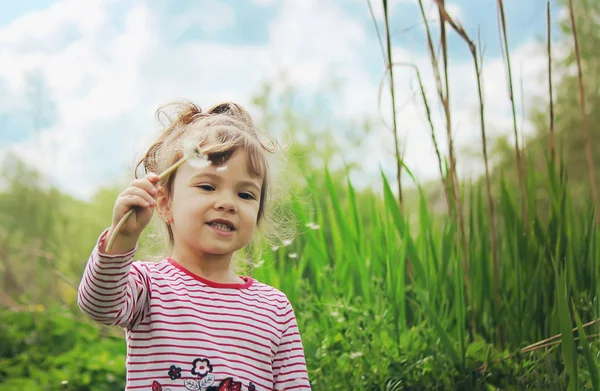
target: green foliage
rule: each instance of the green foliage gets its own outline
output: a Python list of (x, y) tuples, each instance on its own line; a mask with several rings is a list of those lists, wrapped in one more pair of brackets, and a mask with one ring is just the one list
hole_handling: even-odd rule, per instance
[(123, 389), (125, 376), (125, 356), (126, 352), (125, 341), (121, 338), (109, 337), (95, 325), (88, 324), (59, 308), (47, 310), (34, 308), (33, 311), (9, 311), (5, 309), (0, 310), (0, 389), (5, 390), (33, 391), (44, 390), (95, 390), (99, 391)]

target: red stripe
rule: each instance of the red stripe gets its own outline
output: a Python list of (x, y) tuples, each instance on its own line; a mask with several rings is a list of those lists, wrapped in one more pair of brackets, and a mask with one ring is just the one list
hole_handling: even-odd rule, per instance
[[(300, 370), (296, 370), (288, 372), (281, 372), (278, 374), (278, 378), (282, 376), (286, 376), (294, 374), (306, 374), (306, 372), (302, 369), (298, 369)], [(297, 378), (293, 379), (286, 380), (279, 382), (281, 383), (289, 381), (297, 380)], [(299, 363), (298, 363), (297, 365), (303, 365)]]
[[(289, 353), (290, 353), (297, 351), (303, 351), (303, 347), (298, 347), (294, 348), (282, 351), (278, 351), (277, 354), (280, 355), (285, 355)], [(278, 360), (277, 358), (276, 360)]]
[[(235, 293), (219, 290), (198, 284), (197, 282), (192, 285), (185, 284), (180, 278), (172, 281), (166, 279), (162, 277), (155, 277), (153, 281), (157, 281), (152, 285), (163, 288), (167, 288), (171, 290), (176, 288), (181, 289), (186, 292), (218, 294), (222, 296), (228, 296), (238, 298), (244, 298), (265, 304), (270, 305), (274, 302), (279, 304), (283, 304), (283, 307), (276, 307), (279, 309), (283, 309), (287, 307), (288, 301), (284, 299), (280, 300), (272, 299), (263, 294), (249, 294), (248, 290), (239, 290)], [(158, 281), (167, 282), (164, 284), (159, 284)], [(262, 299), (265, 301), (260, 301), (257, 299)]]
[(118, 266), (120, 267), (112, 268), (103, 268), (101, 264), (98, 261), (90, 263), (91, 267), (93, 268), (95, 273), (106, 275), (112, 275), (110, 274), (105, 272), (105, 270), (115, 269), (119, 270), (119, 272), (114, 274), (115, 275), (127, 275), (131, 263), (132, 262), (128, 261)]
[[(254, 340), (233, 336), (224, 336), (212, 334), (207, 332), (202, 333), (213, 338), (217, 344), (216, 340), (222, 340), (229, 341), (233, 340), (240, 341), (261, 347), (268, 351), (273, 355), (275, 355), (275, 353), (271, 346), (266, 345), (258, 342)], [(154, 328), (151, 330), (146, 331), (140, 330), (136, 331), (136, 333), (150, 333), (154, 331), (163, 331), (168, 332), (176, 334), (175, 335), (183, 333), (198, 333), (198, 330), (175, 330), (168, 328)], [(144, 354), (143, 355), (139, 355), (140, 357), (149, 355)]]
[(87, 298), (83, 297), (81, 298), (84, 300), (81, 300), (81, 305), (87, 309), (90, 313), (97, 314), (96, 316), (102, 317), (106, 317), (108, 315), (115, 314), (119, 311), (116, 309), (112, 311), (101, 312), (97, 311), (89, 306), (88, 303)]
[[(309, 386), (301, 384), (297, 385), (288, 387), (285, 388), (286, 391), (293, 390), (302, 389), (311, 390), (310, 386)], [(308, 379), (307, 378), (303, 378), (300, 380), (306, 380), (307, 384), (308, 383)], [(278, 388), (277, 390), (283, 390)], [(284, 383), (283, 381), (282, 383)]]
[[(212, 354), (222, 358), (229, 355), (235, 354), (235, 357), (244, 357), (250, 359), (242, 361), (234, 359), (228, 356), (227, 361), (230, 362), (247, 365), (247, 366), (266, 373), (270, 373), (264, 367), (260, 367), (250, 364), (253, 362), (258, 361), (252, 356), (248, 356), (237, 353), (225, 352), (221, 350), (212, 348), (208, 348), (203, 346), (202, 352), (204, 357), (208, 354)], [(185, 349), (189, 349), (191, 346), (183, 346), (172, 344), (155, 344), (157, 345), (147, 346), (148, 347), (136, 346), (134, 347), (128, 346), (129, 348), (142, 349), (164, 348)], [(270, 367), (270, 362), (260, 361), (260, 363), (264, 363), (268, 367)], [(143, 372), (143, 370), (138, 370), (134, 372)], [(173, 352), (169, 352), (170, 354), (174, 354)]]
[[(161, 305), (157, 303), (152, 303), (150, 307), (159, 307), (169, 311), (172, 310), (189, 310), (194, 311), (198, 313), (202, 313), (216, 315), (220, 315), (221, 312), (200, 311), (192, 307), (184, 306), (171, 306), (168, 308)], [(206, 304), (201, 307), (204, 308), (206, 307), (221, 310), (239, 310), (239, 308), (225, 306), (215, 305), (210, 305)], [(267, 318), (273, 322), (281, 325), (285, 323), (271, 317), (270, 316), (246, 309), (245, 311), (249, 312), (253, 314)], [(231, 314), (235, 316), (237, 314), (233, 313)], [(258, 320), (259, 319), (253, 319)]]
[(88, 281), (90, 284), (95, 286), (96, 288), (111, 291), (117, 291), (114, 293), (109, 293), (104, 295), (107, 295), (116, 294), (120, 293), (120, 289), (125, 286), (128, 282), (127, 278), (122, 284), (116, 286), (110, 287), (104, 287), (96, 284), (95, 282), (96, 278), (92, 279), (93, 276), (90, 276), (88, 273), (87, 278), (88, 276)]
[[(207, 292), (203, 295), (191, 295), (183, 290), (178, 291), (170, 290), (162, 291), (154, 288), (158, 285), (154, 284), (151, 291), (158, 293), (160, 296), (171, 295), (177, 296), (173, 299), (160, 299), (164, 302), (181, 301), (185, 301), (180, 298), (184, 296), (194, 300), (200, 300), (210, 302), (214, 301), (214, 299), (208, 299), (206, 298), (215, 292)], [(274, 306), (269, 306), (267, 305), (261, 306), (241, 300), (230, 300), (219, 298), (218, 300), (221, 302), (233, 304), (241, 304), (248, 307), (252, 307), (261, 310), (271, 312), (274, 316), (279, 316), (279, 313), (275, 311)]]
[(98, 293), (94, 292), (96, 294), (93, 295), (88, 292), (88, 288), (92, 289), (91, 288), (85, 284), (81, 284), (81, 288), (82, 292), (81, 292), (85, 297), (93, 299), (95, 301), (102, 303), (113, 303), (119, 301), (125, 297), (127, 292), (123, 292), (118, 298), (105, 300), (106, 299), (100, 299), (97, 294)]
[(123, 254), (118, 254), (114, 255), (104, 254), (100, 253), (99, 248), (97, 245), (93, 254), (97, 255), (99, 259), (103, 260), (107, 260), (110, 262), (117, 259), (125, 259), (133, 256), (137, 249), (137, 247)]
[(88, 274), (85, 274), (83, 278), (82, 284), (88, 287), (92, 293), (93, 292), (98, 297), (108, 296), (112, 296), (121, 294), (123, 293), (119, 291), (112, 293), (102, 293), (97, 291), (92, 287), (95, 286), (99, 289), (103, 289), (104, 290), (106, 288), (99, 287), (93, 283)]
[[(160, 315), (168, 317), (172, 316), (176, 317), (187, 316), (191, 316), (204, 321), (209, 322), (217, 319), (211, 318), (204, 318), (197, 315), (213, 315), (219, 318), (221, 322), (228, 322), (240, 324), (247, 326), (250, 322), (241, 322), (233, 320), (229, 320), (230, 318), (253, 321), (269, 327), (269, 330), (258, 327), (261, 331), (273, 333), (277, 336), (281, 334), (281, 330), (275, 327), (260, 317), (250, 317), (243, 313), (237, 312), (219, 312), (205, 311), (201, 305), (195, 306), (164, 306), (156, 302), (159, 301), (163, 301), (160, 297), (156, 297), (153, 303), (149, 306), (161, 308), (167, 312), (156, 311), (152, 311), (152, 314)], [(183, 312), (177, 313), (171, 310), (176, 308), (188, 310), (188, 312), (182, 313)], [(193, 304), (189, 302), (185, 301), (188, 303)]]
[[(235, 345), (237, 344), (221, 343), (217, 344), (209, 339), (199, 338), (177, 337), (169, 335), (171, 336), (156, 336), (148, 338), (137, 338), (133, 337), (128, 340), (133, 341), (150, 341), (159, 339), (163, 339), (183, 341), (197, 342), (210, 343), (223, 347), (237, 348), (264, 356), (268, 358), (272, 357), (258, 350), (253, 349), (247, 346)], [(220, 350), (213, 348), (209, 349), (221, 352)], [(152, 363), (156, 363), (157, 361), (152, 360)], [(168, 359), (164, 362), (170, 362)], [(253, 360), (256, 356), (252, 356)], [(243, 356), (242, 353), (238, 355)]]
[[(303, 349), (301, 349), (301, 353), (294, 356), (290, 356), (278, 357), (273, 360), (273, 368), (276, 369), (280, 369), (286, 366), (283, 362), (284, 361), (288, 360), (301, 359), (305, 360), (304, 359)], [(280, 363), (278, 362), (282, 362), (282, 364), (276, 366), (275, 363)]]
[[(174, 325), (188, 325), (192, 324), (200, 326), (204, 326), (208, 323), (216, 324), (234, 324), (242, 326), (241, 331), (246, 330), (248, 325), (248, 323), (230, 320), (225, 318), (206, 318), (198, 316), (192, 314), (170, 313), (165, 313), (154, 311), (152, 311), (152, 316), (157, 315), (163, 316), (167, 318), (175, 318), (190, 317), (201, 320), (203, 322), (174, 322), (168, 321), (161, 319), (155, 319), (155, 322), (158, 323)], [(271, 335), (277, 340), (279, 334), (269, 330), (254, 325), (254, 328), (269, 334)]]
[[(300, 344), (301, 342), (300, 338), (292, 340), (287, 340), (281, 343), (280, 344), (279, 346), (280, 348), (291, 344)], [(296, 333), (295, 335), (289, 335), (291, 336), (295, 336), (300, 337), (300, 335)], [(284, 351), (283, 349), (282, 351)]]
[[(243, 290), (235, 290), (235, 292), (231, 292), (225, 291), (219, 293), (229, 296), (251, 296), (263, 298), (270, 301), (274, 301), (280, 304), (287, 305), (288, 301), (284, 294), (276, 291), (272, 288), (262, 284), (259, 285), (263, 285), (264, 288), (260, 289), (256, 289), (253, 284), (249, 289)], [(200, 287), (207, 288), (214, 293), (215, 289), (206, 285), (198, 284), (198, 281), (191, 278), (183, 273), (180, 272), (174, 275), (166, 273), (155, 277), (155, 281), (164, 281), (170, 286), (176, 285), (174, 286), (183, 285), (188, 290), (191, 288), (196, 288)], [(186, 282), (190, 282), (190, 284), (186, 284)]]
[[(111, 266), (109, 267), (107, 266), (103, 263), (99, 263), (97, 259), (96, 262), (92, 263), (99, 269), (104, 270), (120, 270), (127, 269), (127, 268), (130, 264), (130, 262), (125, 263), (127, 264), (122, 264), (119, 266)], [(111, 264), (115, 264), (113, 263), (108, 263)]]

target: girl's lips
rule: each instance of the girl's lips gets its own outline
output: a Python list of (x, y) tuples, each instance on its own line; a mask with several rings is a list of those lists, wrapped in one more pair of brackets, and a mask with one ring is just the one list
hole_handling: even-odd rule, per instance
[(235, 231), (234, 230), (228, 231), (223, 230), (210, 224), (207, 224), (207, 225), (213, 232), (222, 237), (228, 237), (232, 236)]

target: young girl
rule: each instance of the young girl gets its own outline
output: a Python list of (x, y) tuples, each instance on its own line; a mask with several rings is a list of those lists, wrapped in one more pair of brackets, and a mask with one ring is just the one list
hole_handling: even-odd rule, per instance
[[(113, 212), (112, 225), (101, 234), (92, 252), (79, 286), (78, 303), (81, 310), (97, 322), (125, 327), (127, 344), (127, 390), (190, 390), (221, 391), (310, 390), (302, 343), (293, 309), (285, 294), (250, 277), (235, 275), (231, 256), (249, 243), (257, 226), (264, 221), (269, 182), (269, 169), (265, 153), (271, 151), (260, 142), (249, 114), (237, 104), (229, 103), (220, 104), (204, 113), (193, 104), (185, 103), (176, 118), (165, 128), (138, 165), (143, 164), (147, 174), (144, 178), (134, 180), (117, 198)], [(133, 261), (140, 235), (153, 216), (154, 209), (166, 225), (172, 255), (158, 263)], [(184, 154), (183, 144), (192, 137), (211, 165), (198, 165), (189, 160), (163, 180), (157, 176), (179, 160)], [(133, 207), (134, 212), (119, 229), (115, 230), (119, 221)], [(106, 246), (113, 234), (112, 248), (108, 252)]]

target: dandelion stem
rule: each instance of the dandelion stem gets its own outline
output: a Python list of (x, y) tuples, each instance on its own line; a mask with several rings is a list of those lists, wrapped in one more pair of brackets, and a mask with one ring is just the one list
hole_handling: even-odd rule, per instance
[[(122, 227), (135, 210), (135, 206), (127, 212), (119, 221), (111, 235), (107, 244), (106, 249), (107, 252), (110, 252), (114, 243), (115, 239)], [(160, 174), (158, 178), (159, 182), (166, 178), (169, 175), (176, 170), (190, 158), (186, 155), (179, 160)]]

